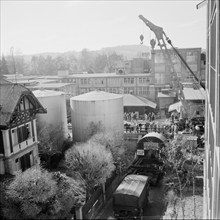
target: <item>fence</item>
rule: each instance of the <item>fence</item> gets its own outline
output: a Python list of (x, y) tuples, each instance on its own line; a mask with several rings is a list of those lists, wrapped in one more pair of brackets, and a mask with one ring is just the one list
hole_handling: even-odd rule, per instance
[(82, 209), (83, 215), (83, 219), (94, 219), (94, 218), (105, 204), (104, 198), (105, 196), (106, 200), (110, 199), (112, 195), (112, 194), (120, 183), (122, 179), (124, 176), (123, 174), (119, 175), (115, 173), (114, 173), (111, 178), (108, 179), (105, 184), (105, 195), (101, 186), (97, 189), (83, 207)]

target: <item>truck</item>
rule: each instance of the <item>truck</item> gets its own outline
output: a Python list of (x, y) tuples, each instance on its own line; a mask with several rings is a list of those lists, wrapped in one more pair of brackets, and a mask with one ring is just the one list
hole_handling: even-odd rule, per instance
[(127, 173), (130, 173), (144, 175), (150, 177), (150, 184), (155, 186), (159, 183), (162, 178), (164, 174), (163, 152), (165, 149), (168, 143), (168, 141), (163, 134), (156, 132), (150, 132), (139, 139), (137, 143), (136, 155), (134, 160), (128, 169)]
[(143, 211), (148, 202), (149, 190), (149, 177), (144, 175), (130, 174), (124, 178), (113, 194), (113, 207), (114, 215), (115, 219), (130, 219), (128, 218), (137, 219), (141, 219), (143, 215)]

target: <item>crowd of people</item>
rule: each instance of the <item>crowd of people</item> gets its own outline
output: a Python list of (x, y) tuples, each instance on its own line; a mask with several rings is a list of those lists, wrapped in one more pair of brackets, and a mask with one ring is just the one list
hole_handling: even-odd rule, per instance
[(156, 132), (161, 133), (165, 136), (169, 138), (171, 138), (175, 136), (178, 132), (180, 132), (184, 131), (192, 134), (197, 136), (199, 139), (202, 134), (201, 127), (201, 126), (192, 122), (191, 120), (184, 120), (179, 118), (179, 115), (171, 115), (170, 118), (165, 120), (168, 123), (161, 123), (157, 120), (159, 116), (153, 112), (149, 112), (148, 114), (144, 114), (144, 118), (142, 115), (142, 120), (139, 119), (139, 115), (138, 112), (130, 112), (128, 113), (124, 113), (124, 129), (125, 133), (143, 133)]
[[(130, 112), (126, 113), (125, 111), (124, 116), (124, 120), (127, 121), (131, 121), (129, 122), (136, 120), (140, 119), (139, 118), (139, 112)], [(146, 112), (144, 115), (144, 120), (146, 121), (150, 121), (150, 122), (155, 120), (155, 119), (159, 117), (159, 114), (156, 115), (154, 112), (150, 112), (147, 114)]]

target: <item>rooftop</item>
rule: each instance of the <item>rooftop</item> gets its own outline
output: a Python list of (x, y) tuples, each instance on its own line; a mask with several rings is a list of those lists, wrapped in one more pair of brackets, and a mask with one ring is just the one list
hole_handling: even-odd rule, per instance
[(94, 91), (93, 91), (70, 98), (70, 100), (88, 101), (96, 101), (105, 100), (121, 98), (123, 97), (122, 95), (111, 93), (106, 92), (97, 90), (96, 90)]
[(31, 87), (32, 88), (59, 88), (64, 87), (68, 85), (72, 85), (75, 83), (41, 83), (43, 84), (39, 84)]
[(156, 108), (156, 103), (153, 102), (143, 97), (137, 96), (130, 94), (124, 94), (123, 97), (123, 102), (124, 106), (138, 106), (143, 107), (143, 106), (147, 107), (148, 106), (154, 108)]
[(0, 112), (0, 125), (7, 126), (9, 122), (22, 95), (29, 95), (30, 99), (38, 110), (38, 112), (43, 112), (45, 111), (42, 106), (37, 99), (30, 90), (23, 86), (18, 84), (15, 84), (3, 79), (1, 79), (0, 82), (0, 95), (1, 93), (0, 104), (1, 107)]
[(205, 90), (201, 88), (199, 89), (188, 88), (184, 88), (183, 90), (183, 94), (185, 98), (185, 100), (205, 100), (206, 95)]
[(46, 97), (53, 96), (64, 95), (65, 93), (63, 92), (50, 90), (46, 90), (42, 89), (44, 90), (37, 90), (33, 91), (34, 95), (39, 98), (40, 97)]
[(160, 92), (158, 92), (158, 98), (165, 98), (176, 97), (176, 94), (174, 92), (167, 94)]

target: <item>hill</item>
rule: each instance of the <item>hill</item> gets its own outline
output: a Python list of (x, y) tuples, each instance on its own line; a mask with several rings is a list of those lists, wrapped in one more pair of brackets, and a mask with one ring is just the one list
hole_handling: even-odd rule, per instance
[[(121, 55), (125, 58), (123, 59), (131, 59), (139, 57), (143, 56), (142, 55), (142, 53), (150, 53), (150, 48), (149, 46), (141, 45), (122, 45), (120, 46), (108, 47), (93, 51), (87, 50), (90, 52), (94, 54), (110, 54), (115, 52), (116, 53), (119, 55)], [(30, 61), (33, 55), (34, 56), (42, 56), (46, 58), (47, 56), (51, 56), (53, 58), (60, 56), (66, 56), (73, 55), (77, 58), (80, 56), (81, 52), (81, 51), (68, 51), (63, 53), (57, 52), (47, 52), (29, 55), (23, 55), (23, 56), (26, 61)]]
[(116, 52), (118, 54), (119, 54), (123, 55), (125, 59), (131, 59), (139, 57), (143, 56), (142, 55), (142, 53), (150, 53), (150, 48), (149, 46), (141, 45), (120, 45), (122, 46), (118, 46), (112, 47), (102, 48), (100, 51), (107, 54), (109, 53)]

